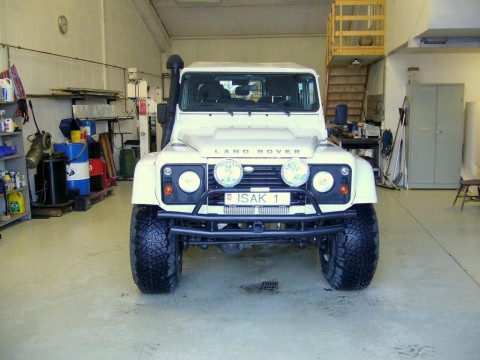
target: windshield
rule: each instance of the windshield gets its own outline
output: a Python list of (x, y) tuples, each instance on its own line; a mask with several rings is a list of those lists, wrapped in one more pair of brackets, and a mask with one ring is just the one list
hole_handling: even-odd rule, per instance
[(258, 73), (187, 73), (183, 75), (180, 103), (180, 109), (184, 111), (225, 111), (230, 113), (237, 112), (281, 112), (285, 113), (296, 112), (316, 112), (319, 108), (315, 77), (311, 74), (278, 74), (268, 73), (264, 74)]

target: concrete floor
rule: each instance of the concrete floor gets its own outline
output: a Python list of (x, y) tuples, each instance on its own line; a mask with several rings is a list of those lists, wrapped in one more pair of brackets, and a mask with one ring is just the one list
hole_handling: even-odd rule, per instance
[[(75, 212), (47, 220), (31, 220), (1, 230), (3, 238), (0, 242), (0, 359), (311, 359), (480, 359), (480, 204), (470, 203), (460, 212), (459, 205), (451, 207), (455, 191), (379, 190), (379, 203), (376, 207), (379, 218), (381, 248), (379, 265), (372, 284), (366, 290), (355, 292), (332, 291), (321, 274), (316, 248), (301, 250), (288, 246), (254, 248), (235, 256), (225, 255), (214, 247), (206, 251), (190, 248), (184, 259), (184, 275), (176, 292), (170, 295), (141, 295), (131, 279), (129, 259), (130, 183), (122, 182), (115, 190), (115, 195), (95, 205), (86, 212)], [(255, 284), (271, 280), (279, 281), (279, 291), (274, 293), (255, 291)]]

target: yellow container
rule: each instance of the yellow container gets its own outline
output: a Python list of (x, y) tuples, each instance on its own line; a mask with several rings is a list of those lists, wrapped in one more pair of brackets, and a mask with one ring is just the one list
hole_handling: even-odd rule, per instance
[(71, 139), (72, 143), (81, 143), (83, 142), (81, 137), (82, 133), (82, 131), (80, 130), (72, 130), (71, 133)]
[(8, 195), (8, 200), (10, 212), (10, 214), (21, 214), (25, 212), (25, 204), (23, 196), (24, 195), (20, 192), (15, 192)]

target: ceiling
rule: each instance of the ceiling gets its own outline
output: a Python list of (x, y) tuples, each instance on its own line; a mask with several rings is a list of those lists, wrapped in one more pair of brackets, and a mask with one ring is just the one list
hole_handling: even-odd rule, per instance
[(317, 35), (326, 33), (328, 15), (333, 0), (150, 0), (153, 7), (170, 38), (226, 37), (247, 36)]

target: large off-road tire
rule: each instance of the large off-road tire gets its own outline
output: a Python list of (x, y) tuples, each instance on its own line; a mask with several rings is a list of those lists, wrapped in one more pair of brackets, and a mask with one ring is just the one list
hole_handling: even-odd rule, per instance
[(179, 243), (169, 236), (168, 222), (157, 219), (156, 214), (159, 207), (152, 206), (134, 205), (132, 211), (130, 235), (130, 252), (132, 276), (139, 289), (144, 293), (170, 293), (175, 289), (180, 280), (182, 269), (182, 264), (183, 252)]
[(378, 223), (374, 208), (371, 204), (361, 204), (354, 207), (357, 212), (356, 218), (344, 219), (345, 231), (341, 233), (328, 235), (323, 243), (319, 246), (320, 259), (322, 271), (326, 279), (333, 288), (339, 290), (357, 290), (365, 288), (370, 284), (377, 267), (379, 252), (379, 244)]

